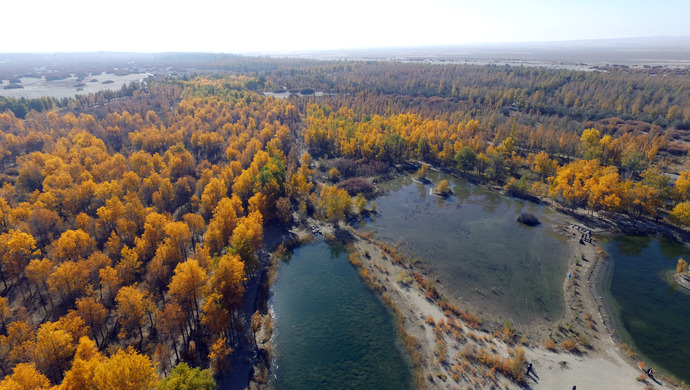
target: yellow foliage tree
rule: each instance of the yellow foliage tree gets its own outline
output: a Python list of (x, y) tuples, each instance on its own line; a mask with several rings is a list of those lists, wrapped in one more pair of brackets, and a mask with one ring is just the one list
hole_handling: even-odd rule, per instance
[(171, 282), (168, 287), (170, 295), (184, 307), (195, 310), (197, 320), (199, 316), (198, 300), (201, 296), (201, 290), (205, 283), (207, 273), (205, 269), (198, 264), (197, 260), (190, 259), (185, 262), (178, 264), (175, 269)]
[(209, 357), (211, 367), (212, 371), (218, 373), (222, 371), (229, 363), (229, 357), (233, 350), (228, 346), (225, 338), (218, 338), (212, 343), (208, 357)]
[(132, 329), (138, 330), (140, 336), (140, 340), (143, 340), (143, 326), (145, 319), (144, 317), (152, 311), (153, 305), (144, 292), (138, 289), (136, 285), (122, 287), (119, 291), (115, 299), (117, 306), (117, 311), (122, 326), (122, 330), (120, 334), (120, 338), (125, 338)]
[(121, 283), (125, 285), (128, 285), (134, 282), (137, 276), (141, 270), (142, 262), (139, 260), (138, 255), (135, 249), (124, 246), (121, 251), (121, 260), (117, 263), (115, 268)]
[(205, 187), (201, 197), (201, 212), (207, 219), (211, 218), (212, 214), (217, 206), (219, 201), (227, 195), (227, 188), (224, 181), (213, 177)]
[(367, 204), (367, 200), (362, 193), (358, 193), (354, 201), (356, 209), (357, 207), (357, 211), (360, 215), (365, 209)]
[(337, 222), (344, 219), (346, 215), (350, 212), (352, 203), (350, 195), (348, 194), (346, 190), (333, 186), (326, 185), (322, 188), (319, 199), (319, 207), (326, 220), (333, 222)]
[(676, 180), (674, 184), (672, 195), (673, 199), (677, 202), (682, 202), (688, 200), (690, 195), (690, 171), (683, 171)]
[(598, 174), (601, 169), (598, 160), (587, 161), (583, 160), (576, 160), (557, 169), (556, 176), (551, 179), (549, 194), (554, 197), (559, 197), (570, 207), (584, 206), (589, 194), (588, 189), (588, 183), (591, 184), (591, 179)]
[(108, 312), (101, 302), (93, 298), (89, 297), (76, 300), (76, 306), (78, 314), (85, 322), (91, 331), (97, 346), (98, 346), (99, 335), (102, 341), (105, 341), (104, 329), (106, 325), (108, 316)]
[(686, 201), (677, 204), (669, 214), (667, 219), (671, 222), (679, 226), (690, 226), (690, 202)]
[(259, 212), (255, 211), (244, 217), (238, 222), (237, 226), (233, 231), (231, 241), (231, 245), (235, 254), (239, 255), (245, 265), (246, 273), (251, 274), (258, 268), (258, 260), (255, 253), (262, 247), (263, 227), (263, 218)]
[(35, 361), (40, 371), (46, 373), (53, 382), (57, 383), (62, 380), (63, 374), (69, 367), (70, 362), (74, 354), (75, 348), (71, 334), (63, 330), (59, 329), (56, 323), (46, 322), (41, 325), (36, 335)]
[(95, 250), (96, 242), (89, 234), (80, 229), (76, 230), (66, 230), (57, 241), (53, 256), (55, 260), (62, 262), (71, 260), (75, 261), (79, 259), (86, 258)]
[(222, 300), (222, 296), (218, 293), (215, 292), (208, 295), (205, 300), (204, 304), (202, 307), (203, 317), (202, 315), (201, 323), (205, 326), (214, 334), (222, 334), (231, 326), (231, 317), (230, 312), (226, 309), (225, 304)]
[(416, 173), (414, 175), (420, 179), (425, 179), (426, 177), (427, 171), (428, 173), (429, 164), (423, 163)]
[(33, 363), (19, 363), (14, 367), (12, 375), (5, 377), (5, 379), (0, 382), (0, 390), (41, 390), (50, 388), (50, 382), (48, 378), (37, 370)]
[(11, 230), (7, 233), (0, 235), (0, 275), (6, 288), (8, 287), (8, 283), (23, 274), (25, 268), (29, 263), (34, 252), (36, 241), (30, 234), (9, 229)]
[(86, 292), (87, 288), (91, 287), (88, 282), (89, 280), (89, 269), (84, 259), (79, 261), (67, 261), (55, 267), (49, 277), (47, 282), (51, 292), (59, 295), (65, 303), (71, 304), (77, 298)]
[(96, 343), (85, 336), (80, 338), (72, 364), (71, 369), (67, 371), (61, 385), (61, 390), (73, 390), (92, 389), (96, 388), (95, 379), (95, 373), (96, 367), (102, 362), (103, 357), (96, 346)]
[(135, 246), (139, 260), (145, 263), (149, 261), (155, 254), (158, 247), (165, 237), (164, 227), (170, 222), (168, 216), (155, 212), (150, 212), (145, 216), (144, 233), (135, 239)]
[(532, 171), (538, 174), (541, 180), (544, 180), (544, 178), (551, 176), (556, 172), (558, 165), (557, 161), (550, 158), (549, 154), (543, 151), (535, 155), (530, 155), (530, 164)]
[(444, 196), (450, 194), (452, 191), (450, 187), (449, 181), (445, 179), (444, 179), (439, 182), (439, 183), (434, 189), (434, 190), (437, 194), (444, 195)]
[(236, 228), (238, 215), (242, 213), (241, 201), (237, 197), (233, 196), (233, 198), (222, 198), (215, 209), (204, 238), (211, 254), (217, 254), (221, 252), (224, 247), (228, 245), (232, 232)]
[(260, 192), (256, 192), (248, 201), (249, 205), (248, 210), (250, 213), (256, 211), (260, 212), (262, 216), (263, 220), (269, 220), (272, 216), (271, 212), (272, 208), (269, 204), (269, 200), (266, 195)]
[(94, 374), (94, 381), (98, 390), (135, 390), (133, 389), (148, 390), (154, 388), (157, 380), (157, 376), (155, 372), (155, 368), (151, 361), (146, 355), (142, 355), (130, 347), (126, 350), (118, 350), (116, 354), (102, 361), (95, 367)]
[(581, 139), (583, 149), (583, 153), (586, 160), (592, 160), (601, 157), (603, 152), (602, 147), (600, 143), (600, 132), (595, 129), (591, 128), (589, 129), (585, 129), (582, 134)]
[(230, 312), (234, 309), (241, 303), (243, 294), (245, 291), (244, 283), (246, 280), (244, 263), (238, 255), (227, 253), (219, 258), (217, 265), (213, 273), (209, 279), (209, 289), (220, 294), (221, 298), (219, 301)]

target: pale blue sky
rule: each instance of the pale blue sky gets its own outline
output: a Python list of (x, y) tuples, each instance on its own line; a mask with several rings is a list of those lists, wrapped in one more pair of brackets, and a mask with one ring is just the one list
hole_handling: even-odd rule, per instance
[(353, 48), (418, 46), (494, 42), (550, 41), (589, 39), (658, 36), (690, 36), (690, 0), (575, 0), (571, 1), (523, 0), (459, 0), (391, 1), (363, 0), (333, 1), (324, 0), (180, 1), (123, 0), (103, 2), (87, 0), (6, 1), (2, 6), (0, 52), (119, 51), (161, 52), (166, 51), (190, 51), (243, 53)]

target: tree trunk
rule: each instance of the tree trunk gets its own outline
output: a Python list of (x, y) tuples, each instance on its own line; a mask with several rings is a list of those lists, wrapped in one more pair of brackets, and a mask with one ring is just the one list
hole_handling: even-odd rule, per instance
[(176, 362), (179, 362), (180, 360), (180, 358), (178, 352), (177, 344), (175, 340), (175, 336), (173, 334), (171, 338), (172, 340), (173, 347), (176, 357)]
[(143, 332), (141, 324), (138, 324), (139, 334), (140, 332), (140, 337), (139, 350), (143, 349), (142, 348), (143, 342)]
[(0, 277), (2, 280), (5, 290), (9, 289), (8, 288), (8, 287), (2, 267), (0, 267)]

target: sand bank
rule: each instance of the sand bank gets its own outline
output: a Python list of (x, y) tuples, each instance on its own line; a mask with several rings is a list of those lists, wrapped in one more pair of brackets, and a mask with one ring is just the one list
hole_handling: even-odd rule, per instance
[[(596, 235), (602, 231), (582, 225), (566, 215), (560, 213), (546, 221), (552, 229), (567, 239), (570, 254), (569, 267), (563, 283), (565, 306), (565, 317), (553, 324), (529, 330), (512, 338), (508, 337), (500, 324), (483, 323), (476, 327), (448, 311), (448, 305), (465, 308), (466, 302), (444, 302), (442, 308), (438, 299), (429, 299), (428, 290), (419, 287), (419, 282), (407, 280), (418, 271), (404, 261), (398, 262), (387, 246), (378, 242), (369, 234), (363, 234), (348, 226), (342, 226), (352, 237), (350, 243), (360, 259), (363, 276), (369, 280), (380, 293), (386, 302), (395, 307), (405, 332), (413, 337), (420, 356), (418, 382), (423, 388), (436, 389), (466, 388), (545, 389), (571, 389), (573, 385), (580, 389), (642, 389), (650, 387), (661, 387), (661, 383), (639, 377), (642, 373), (637, 364), (614, 340), (611, 329), (606, 326), (606, 314), (600, 310), (600, 299), (596, 294), (597, 274), (605, 259), (603, 253), (597, 249)], [(514, 379), (487, 361), (511, 362), (519, 348), (525, 348), (525, 362), (533, 363), (533, 373), (520, 385)], [(579, 242), (585, 230), (592, 230), (592, 242)], [(314, 221), (320, 231), (332, 232), (329, 225)], [(434, 287), (442, 297), (444, 286), (436, 282)], [(563, 346), (569, 341), (574, 341), (573, 351), (567, 351), (570, 345)], [(552, 349), (546, 348), (547, 340), (553, 341)], [(663, 387), (674, 389), (673, 385), (664, 382)]]

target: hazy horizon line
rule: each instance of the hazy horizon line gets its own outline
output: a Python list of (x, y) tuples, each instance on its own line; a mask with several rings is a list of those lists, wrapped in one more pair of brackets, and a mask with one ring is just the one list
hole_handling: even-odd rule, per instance
[(461, 47), (501, 46), (528, 45), (569, 44), (579, 43), (629, 41), (659, 39), (690, 39), (690, 35), (655, 35), (653, 36), (633, 36), (610, 38), (595, 38), (560, 40), (499, 41), (493, 42), (469, 42), (449, 44), (409, 45), (385, 46), (371, 46), (327, 48), (299, 49), (246, 51), (233, 52), (225, 51), (147, 51), (127, 50), (123, 51), (113, 50), (79, 51), (26, 51), (0, 52), (0, 55), (40, 55), (63, 54), (152, 54), (208, 54), (246, 56), (297, 53), (321, 53), (337, 51), (358, 51), (381, 50), (426, 49)]

